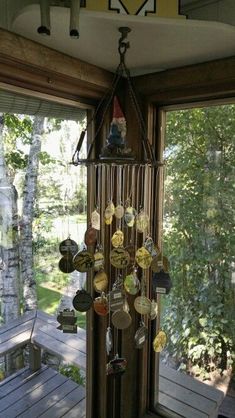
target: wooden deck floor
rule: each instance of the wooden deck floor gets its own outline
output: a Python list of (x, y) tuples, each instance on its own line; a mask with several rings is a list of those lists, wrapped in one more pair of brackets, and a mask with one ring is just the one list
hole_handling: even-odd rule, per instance
[(61, 375), (49, 367), (43, 366), (41, 370), (32, 374), (28, 368), (20, 371), (7, 379), (0, 384), (0, 418), (13, 418), (17, 417), (26, 418), (80, 418), (85, 418), (85, 391), (84, 387), (78, 385), (66, 377)]

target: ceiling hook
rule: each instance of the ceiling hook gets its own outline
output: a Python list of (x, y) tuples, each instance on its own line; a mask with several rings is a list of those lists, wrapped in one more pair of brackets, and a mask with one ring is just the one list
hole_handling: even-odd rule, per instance
[(119, 40), (119, 45), (118, 49), (120, 56), (120, 63), (122, 63), (124, 64), (125, 55), (126, 51), (130, 46), (129, 42), (124, 42), (127, 37), (129, 32), (131, 32), (131, 29), (128, 27), (120, 27), (119, 30), (120, 34), (121, 32), (121, 37)]

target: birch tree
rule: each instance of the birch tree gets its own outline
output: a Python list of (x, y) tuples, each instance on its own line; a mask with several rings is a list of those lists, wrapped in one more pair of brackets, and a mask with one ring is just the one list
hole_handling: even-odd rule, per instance
[(34, 208), (36, 197), (39, 159), (41, 148), (41, 140), (44, 130), (44, 117), (36, 116), (33, 123), (32, 138), (28, 160), (25, 179), (23, 197), (23, 205), (21, 225), (21, 275), (23, 286), (24, 310), (27, 311), (32, 310), (37, 308), (36, 282), (33, 267), (33, 243), (32, 224), (34, 216)]

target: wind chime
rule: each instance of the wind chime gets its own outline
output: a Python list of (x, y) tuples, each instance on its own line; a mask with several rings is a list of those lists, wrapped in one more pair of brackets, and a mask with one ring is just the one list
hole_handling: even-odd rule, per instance
[[(120, 28), (121, 36), (119, 44), (120, 63), (116, 71), (111, 91), (102, 102), (104, 110), (103, 118), (113, 102), (112, 122), (106, 144), (101, 151), (98, 159), (91, 159), (93, 146), (97, 135), (97, 131), (89, 148), (88, 155), (84, 161), (79, 158), (79, 154), (85, 134), (85, 130), (81, 135), (72, 160), (74, 165), (84, 164), (89, 167), (94, 199), (92, 209), (89, 215), (89, 225), (84, 238), (84, 249), (77, 251), (76, 243), (69, 238), (61, 244), (60, 251), (63, 256), (72, 262), (73, 268), (80, 272), (89, 272), (92, 278), (95, 295), (94, 299), (85, 289), (78, 290), (73, 300), (73, 306), (75, 310), (82, 312), (94, 309), (95, 313), (101, 317), (107, 317), (106, 348), (108, 358), (106, 374), (114, 376), (124, 374), (127, 364), (125, 359), (119, 356), (117, 349), (118, 331), (127, 329), (132, 323), (129, 305), (133, 304), (135, 310), (139, 315), (139, 326), (136, 330), (133, 345), (138, 349), (143, 349), (148, 339), (147, 320), (156, 321), (158, 308), (156, 299), (158, 293), (168, 293), (171, 286), (168, 261), (154, 241), (154, 223), (155, 209), (152, 200), (157, 194), (159, 174), (164, 165), (155, 159), (154, 151), (147, 138), (146, 129), (139, 105), (134, 92), (129, 72), (125, 64), (125, 54), (130, 45), (125, 40), (130, 28)], [(127, 145), (126, 136), (126, 121), (116, 93), (118, 83), (122, 76), (126, 76), (131, 99), (141, 130), (141, 159), (137, 158), (131, 148)], [(166, 334), (160, 329), (153, 341), (153, 348), (156, 352), (160, 352), (166, 344)], [(73, 312), (60, 312), (59, 321), (63, 316), (66, 324), (65, 332), (69, 332), (67, 324), (69, 314), (72, 323)], [(93, 118), (96, 117), (99, 105)], [(151, 299), (147, 296), (152, 293)]]

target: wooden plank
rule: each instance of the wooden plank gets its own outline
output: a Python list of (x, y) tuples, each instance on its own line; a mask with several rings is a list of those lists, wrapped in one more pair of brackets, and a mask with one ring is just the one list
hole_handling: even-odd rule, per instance
[(39, 346), (64, 359), (69, 363), (76, 365), (85, 370), (86, 368), (86, 355), (83, 353), (61, 342), (58, 344), (56, 344), (55, 339), (46, 334), (39, 331), (37, 331), (33, 334), (32, 341), (33, 343)]
[(209, 416), (216, 411), (217, 407), (217, 403), (203, 396), (196, 393), (188, 388), (177, 385), (176, 383), (168, 379), (161, 377), (160, 384), (160, 392), (164, 393), (177, 400), (196, 409), (205, 413)]
[[(84, 388), (80, 386), (76, 386), (78, 387), (69, 393), (68, 394), (64, 399), (62, 399), (53, 405), (54, 406), (40, 416), (43, 418), (57, 418), (61, 417), (74, 407), (78, 402), (84, 398), (85, 394)], [(32, 418), (29, 416), (25, 416), (21, 418)], [(77, 417), (79, 417), (80, 418), (78, 414)]]
[(208, 418), (207, 414), (181, 402), (176, 399), (173, 398), (169, 395), (163, 394), (165, 393), (160, 392), (159, 395), (159, 406), (158, 404), (159, 413), (161, 413), (161, 408), (162, 406), (169, 410), (170, 412), (169, 416), (175, 417), (194, 418)]
[(31, 374), (30, 368), (26, 367), (22, 369), (13, 374), (2, 381), (0, 383), (0, 399), (4, 396), (5, 396), (17, 387), (21, 386), (23, 380)]
[(38, 347), (30, 343), (29, 350), (29, 366), (31, 371), (33, 372), (39, 370), (41, 367), (41, 349)]
[[(28, 418), (37, 417), (40, 410), (40, 416), (44, 416), (49, 410), (50, 417), (51, 418), (56, 416), (52, 413), (50, 411), (52, 411), (55, 404), (57, 404), (62, 399), (66, 398), (67, 395), (77, 388), (77, 384), (69, 379), (68, 379), (61, 384), (61, 385), (57, 387), (49, 393), (47, 391), (43, 392), (44, 396), (40, 396), (40, 399), (33, 403), (33, 405), (29, 407), (22, 413), (20, 415), (21, 418)], [(35, 395), (33, 392), (33, 399), (35, 399)]]
[[(64, 378), (60, 380), (60, 375), (52, 369), (48, 368), (39, 373), (35, 375), (31, 375), (22, 382), (20, 386), (18, 386), (7, 395), (0, 399), (0, 411), (4, 413), (5, 416), (5, 410), (13, 411), (18, 408), (18, 411), (20, 406), (21, 400), (24, 400), (21, 402), (26, 402), (27, 397), (30, 393), (35, 392), (38, 387), (40, 393), (45, 384), (50, 387), (50, 384), (53, 379), (58, 377), (60, 382), (64, 382)], [(34, 400), (34, 395), (33, 398)]]
[(40, 332), (54, 338), (55, 339), (55, 343), (59, 343), (62, 342), (67, 345), (75, 349), (84, 353), (86, 353), (86, 343), (84, 339), (80, 339), (79, 331), (78, 329), (78, 334), (64, 334), (62, 331), (58, 330), (53, 326), (47, 324), (42, 326), (42, 322), (37, 322), (40, 320), (37, 320), (36, 325), (34, 332)]
[[(51, 393), (57, 388), (61, 386), (67, 379), (63, 376), (57, 373), (58, 374), (52, 373), (50, 379), (45, 380), (39, 378), (44, 376), (39, 375), (37, 384), (34, 384), (35, 378), (30, 383), (32, 389), (28, 388), (27, 393), (24, 392), (24, 386), (15, 398), (13, 403), (3, 410), (4, 418), (14, 418), (20, 416), (25, 413), (26, 413), (29, 408), (33, 405), (38, 402), (46, 396)], [(35, 416), (29, 413), (28, 417), (33, 417)], [(52, 369), (48, 369), (48, 371), (52, 371)]]
[(4, 333), (0, 335), (0, 343), (3, 343), (8, 341), (24, 332), (29, 330), (30, 334), (31, 332), (33, 327), (34, 321), (34, 319), (32, 319), (28, 321), (18, 325), (13, 328), (7, 330), (6, 329)]
[(62, 417), (64, 418), (86, 418), (86, 398), (84, 398), (77, 404), (68, 412)]
[(222, 401), (224, 397), (223, 392), (217, 389), (198, 381), (192, 377), (175, 370), (171, 368), (165, 366), (160, 363), (160, 380), (162, 376), (163, 377), (168, 379), (185, 388), (189, 388), (190, 390), (207, 398), (214, 401), (219, 405)]
[(13, 338), (1, 344), (0, 349), (0, 355), (4, 356), (3, 355), (15, 349), (25, 345), (30, 341), (31, 333), (31, 327), (29, 330), (22, 333), (13, 337)]
[(32, 311), (28, 312), (16, 319), (0, 327), (0, 335), (1, 339), (4, 333), (9, 331), (12, 329), (16, 328), (20, 325), (24, 323), (32, 321), (36, 316), (36, 311)]
[[(56, 328), (57, 328), (59, 324), (58, 323), (55, 317), (39, 310), (37, 312), (37, 318), (42, 320), (42, 321), (46, 322), (46, 324), (50, 325)], [(77, 336), (81, 339), (85, 341), (86, 341), (87, 335), (86, 330), (82, 329), (83, 328), (78, 327), (78, 331)], [(72, 335), (75, 337), (76, 339), (76, 335)]]

